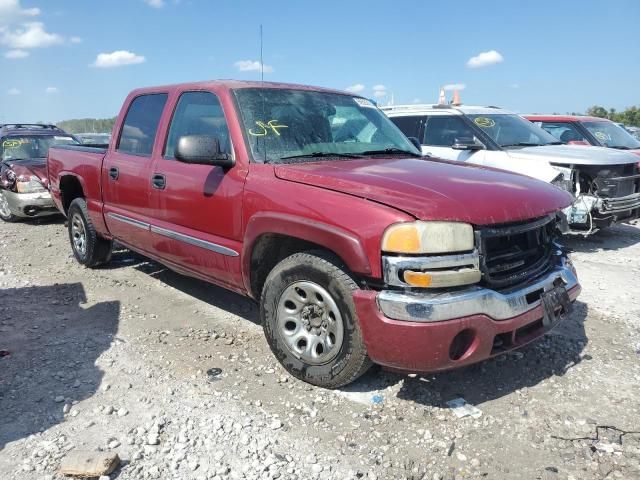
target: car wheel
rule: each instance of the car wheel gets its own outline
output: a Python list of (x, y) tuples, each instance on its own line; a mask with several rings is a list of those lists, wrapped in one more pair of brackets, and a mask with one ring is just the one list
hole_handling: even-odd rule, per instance
[(3, 194), (2, 190), (0, 190), (0, 219), (6, 222), (15, 222), (20, 218), (15, 215), (13, 215), (9, 207), (8, 202)]
[(112, 242), (101, 237), (97, 233), (90, 219), (85, 200), (81, 198), (72, 201), (68, 210), (68, 231), (73, 253), (78, 262), (90, 268), (95, 267), (108, 262), (111, 256), (112, 248)]
[(306, 382), (326, 388), (336, 388), (350, 383), (362, 375), (371, 365), (359, 326), (351, 293), (358, 288), (346, 267), (336, 256), (322, 251), (312, 251), (291, 255), (277, 264), (267, 277), (261, 298), (260, 313), (266, 338), (275, 356), (289, 373)]

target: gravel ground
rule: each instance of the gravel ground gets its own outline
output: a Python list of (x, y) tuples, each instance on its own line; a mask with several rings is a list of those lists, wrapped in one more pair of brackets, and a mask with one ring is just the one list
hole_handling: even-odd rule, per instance
[[(584, 289), (573, 313), (554, 331), (520, 351), (457, 371), (431, 375), (400, 375), (375, 368), (355, 384), (340, 391), (323, 390), (293, 379), (275, 362), (262, 335), (255, 304), (242, 297), (177, 274), (126, 250), (116, 251), (112, 264), (100, 270), (86, 270), (72, 259), (63, 221), (55, 220), (0, 225), (0, 349), (10, 353), (0, 358), (0, 479), (58, 479), (57, 468), (67, 452), (78, 449), (116, 451), (123, 461), (110, 479), (450, 479), (471, 478), (564, 479), (640, 478), (640, 227), (622, 225), (586, 238), (568, 238)], [(445, 402), (461, 396), (483, 413), (478, 417), (457, 418)]]

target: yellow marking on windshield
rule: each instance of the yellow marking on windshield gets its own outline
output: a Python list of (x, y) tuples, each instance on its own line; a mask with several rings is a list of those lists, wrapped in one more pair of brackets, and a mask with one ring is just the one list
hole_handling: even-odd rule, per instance
[(489, 118), (485, 117), (478, 117), (474, 119), (474, 121), (479, 127), (486, 128), (490, 128), (495, 126), (495, 121)]
[(10, 140), (5, 140), (2, 144), (4, 148), (16, 148), (23, 144), (29, 143), (29, 141), (25, 139), (8, 139)]
[(262, 121), (255, 121), (256, 125), (262, 129), (254, 133), (253, 129), (249, 129), (249, 134), (253, 136), (259, 136), (257, 137), (267, 136), (272, 131), (275, 135), (280, 136), (281, 135), (278, 129), (287, 128), (289, 127), (285, 125), (279, 125), (277, 120), (271, 120), (266, 123)]

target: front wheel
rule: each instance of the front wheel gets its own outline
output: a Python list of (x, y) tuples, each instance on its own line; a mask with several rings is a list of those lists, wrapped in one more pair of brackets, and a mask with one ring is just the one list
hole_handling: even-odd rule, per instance
[(112, 242), (101, 237), (97, 233), (90, 219), (85, 200), (81, 198), (77, 198), (71, 202), (68, 211), (68, 233), (73, 253), (77, 261), (83, 265), (92, 268), (108, 262), (111, 256), (112, 248)]
[(267, 340), (275, 356), (289, 373), (306, 382), (326, 388), (336, 388), (352, 382), (364, 373), (371, 365), (358, 323), (351, 293), (358, 287), (342, 262), (332, 254), (320, 251), (313, 251), (291, 255), (276, 265), (267, 278), (261, 297), (260, 315)]
[(19, 217), (13, 215), (11, 211), (7, 200), (1, 189), (0, 191), (0, 219), (6, 222), (13, 222), (17, 221)]

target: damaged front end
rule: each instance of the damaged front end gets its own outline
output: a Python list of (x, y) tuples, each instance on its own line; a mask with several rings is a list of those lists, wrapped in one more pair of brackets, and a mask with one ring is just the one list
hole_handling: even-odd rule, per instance
[(571, 193), (575, 199), (574, 203), (563, 211), (566, 231), (589, 234), (599, 229), (611, 226), (617, 223), (629, 222), (640, 218), (640, 169), (638, 163), (630, 163), (618, 165), (552, 165), (560, 173), (551, 183)]

